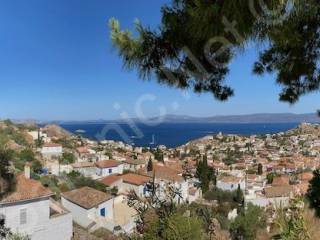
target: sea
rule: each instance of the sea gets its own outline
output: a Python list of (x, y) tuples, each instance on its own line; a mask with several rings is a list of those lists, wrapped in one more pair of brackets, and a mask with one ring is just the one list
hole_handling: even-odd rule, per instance
[(179, 146), (196, 139), (209, 135), (214, 135), (220, 133), (225, 134), (252, 135), (269, 134), (281, 132), (297, 127), (300, 123), (245, 123), (241, 124), (229, 123), (164, 123), (152, 126), (141, 123), (136, 123), (132, 125), (124, 123), (115, 123), (109, 122), (107, 123), (76, 123), (60, 124), (60, 126), (73, 133), (82, 135), (87, 138), (94, 140), (108, 140), (121, 141), (135, 146), (148, 147), (155, 147), (159, 145), (164, 145), (171, 148)]

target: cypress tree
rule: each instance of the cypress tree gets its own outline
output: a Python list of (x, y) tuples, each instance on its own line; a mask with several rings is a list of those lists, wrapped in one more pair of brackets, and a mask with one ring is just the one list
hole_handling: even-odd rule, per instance
[(150, 158), (147, 165), (147, 171), (149, 172), (153, 171), (153, 164), (151, 158)]

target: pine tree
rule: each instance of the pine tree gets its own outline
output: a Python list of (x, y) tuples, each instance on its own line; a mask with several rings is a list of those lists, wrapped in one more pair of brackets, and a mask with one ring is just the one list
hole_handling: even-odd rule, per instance
[[(150, 79), (155, 76), (158, 82), (167, 84), (181, 89), (189, 88), (198, 93), (212, 93), (215, 98), (222, 101), (226, 100), (234, 94), (232, 87), (223, 83), (229, 71), (229, 66), (233, 59), (241, 52), (246, 49), (246, 45), (259, 44), (264, 41), (268, 42), (268, 46), (261, 51), (253, 67), (253, 72), (259, 75), (266, 73), (275, 73), (277, 83), (283, 87), (280, 96), (280, 100), (292, 103), (296, 102), (300, 96), (320, 89), (319, 78), (320, 40), (319, 36), (320, 24), (320, 3), (316, 0), (285, 0), (263, 1), (263, 7), (260, 0), (230, 0), (218, 1), (198, 0), (194, 1), (182, 0), (175, 0), (170, 4), (166, 4), (161, 10), (162, 16), (161, 25), (154, 29), (143, 26), (140, 22), (136, 22), (136, 33), (126, 30), (121, 30), (119, 22), (114, 19), (110, 19), (111, 38), (123, 61), (125, 67), (130, 70), (138, 70), (139, 77)], [(215, 39), (224, 39), (222, 44), (219, 40)], [(237, 24), (232, 29), (233, 23)]]
[(315, 212), (318, 217), (320, 217), (320, 170), (318, 169), (313, 172), (313, 178), (310, 182), (309, 187), (307, 194), (307, 197), (309, 201), (310, 205), (311, 208), (315, 209)]

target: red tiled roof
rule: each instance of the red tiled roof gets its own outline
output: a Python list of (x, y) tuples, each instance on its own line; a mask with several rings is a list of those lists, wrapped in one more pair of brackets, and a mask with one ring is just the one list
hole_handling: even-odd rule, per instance
[(21, 174), (17, 176), (16, 181), (16, 191), (10, 194), (0, 201), (0, 204), (11, 203), (22, 201), (48, 197), (55, 195), (50, 190), (46, 188), (38, 181), (32, 179), (28, 179), (23, 175), (25, 174)]
[(265, 194), (267, 198), (282, 197), (289, 197), (291, 193), (295, 192), (294, 191), (294, 188), (292, 186), (288, 185), (284, 186), (274, 186), (267, 188), (265, 188)]
[(280, 186), (289, 185), (289, 177), (287, 176), (280, 176), (278, 177), (274, 177), (273, 179), (272, 186)]
[(138, 170), (142, 175), (146, 175), (150, 177), (154, 177), (152, 176), (155, 175), (155, 178), (159, 179), (172, 181), (175, 182), (180, 182), (184, 181), (183, 177), (179, 175), (178, 176), (179, 172), (165, 166), (154, 165), (153, 167), (153, 171), (151, 172), (147, 172), (144, 170)]
[(100, 182), (101, 182), (106, 185), (109, 186), (110, 186), (117, 181), (121, 179), (122, 178), (118, 175), (112, 175), (108, 176), (100, 180)]
[(114, 160), (102, 160), (104, 161), (100, 161), (96, 162), (96, 166), (99, 168), (107, 168), (116, 167), (121, 164), (122, 164), (121, 162)]
[(122, 181), (130, 184), (137, 185), (137, 186), (142, 185), (150, 181), (152, 179), (149, 177), (140, 175), (132, 173), (127, 173), (129, 174), (126, 174), (120, 177), (124, 180)]
[(95, 164), (92, 162), (77, 162), (71, 165), (73, 168), (82, 168), (95, 167)]
[(46, 143), (42, 146), (45, 147), (62, 147), (62, 145), (54, 143)]
[(81, 187), (83, 188), (73, 190), (68, 192), (62, 193), (61, 196), (69, 201), (82, 207), (86, 209), (90, 209), (99, 205), (100, 204), (109, 200), (113, 197), (112, 196), (108, 194), (94, 189), (89, 187)]
[(298, 175), (298, 179), (304, 181), (310, 181), (313, 177), (313, 173), (311, 172), (305, 172), (303, 173), (302, 173)]
[(86, 147), (78, 147), (77, 150), (78, 153), (89, 153), (88, 148)]
[(229, 183), (234, 183), (236, 184), (240, 182), (241, 180), (241, 178), (234, 176), (222, 176), (218, 178), (218, 181)]

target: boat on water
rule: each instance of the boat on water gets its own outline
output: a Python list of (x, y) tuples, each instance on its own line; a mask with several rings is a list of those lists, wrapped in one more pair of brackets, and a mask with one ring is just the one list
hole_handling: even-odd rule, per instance
[(74, 132), (81, 134), (87, 132), (85, 130), (79, 129)]
[(156, 144), (155, 139), (155, 135), (153, 133), (152, 138), (152, 142), (151, 140), (150, 145), (155, 145)]

